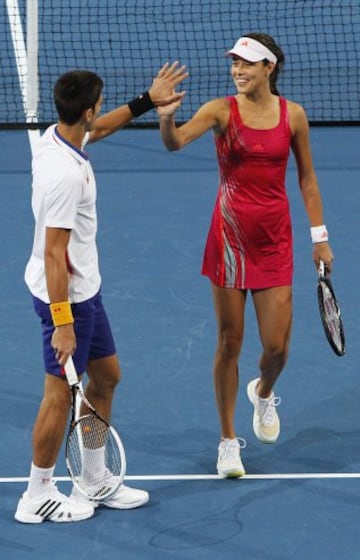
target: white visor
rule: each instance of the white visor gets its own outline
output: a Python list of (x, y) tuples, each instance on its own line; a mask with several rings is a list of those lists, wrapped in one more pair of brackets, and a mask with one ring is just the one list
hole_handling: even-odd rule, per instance
[(260, 42), (248, 37), (241, 37), (235, 44), (233, 48), (224, 55), (229, 56), (235, 55), (240, 57), (248, 61), (253, 62), (257, 62), (266, 59), (275, 64), (277, 63), (277, 58), (272, 51), (271, 51), (264, 45)]

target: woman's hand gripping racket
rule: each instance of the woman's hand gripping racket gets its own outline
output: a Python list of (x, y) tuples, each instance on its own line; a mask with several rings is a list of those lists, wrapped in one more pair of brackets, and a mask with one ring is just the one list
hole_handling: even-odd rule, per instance
[[(104, 419), (100, 416), (86, 398), (83, 392), (71, 356), (64, 367), (67, 380), (70, 386), (72, 394), (72, 414), (66, 441), (66, 461), (68, 472), (75, 487), (87, 498), (96, 501), (102, 501), (114, 494), (124, 480), (126, 468), (126, 461), (124, 447), (116, 430)], [(89, 412), (77, 418), (77, 397), (81, 400), (80, 405), (84, 403)]]
[(324, 263), (321, 259), (318, 270), (318, 283), (317, 290), (319, 309), (322, 322), (325, 334), (330, 345), (334, 352), (339, 356), (345, 355), (345, 339), (340, 307), (336, 299), (333, 287), (329, 277), (329, 275)]

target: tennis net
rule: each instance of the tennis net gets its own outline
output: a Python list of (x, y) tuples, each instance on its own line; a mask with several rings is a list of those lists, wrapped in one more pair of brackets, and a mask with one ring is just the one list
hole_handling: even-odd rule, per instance
[[(38, 3), (38, 73), (37, 127), (56, 120), (52, 96), (53, 85), (60, 74), (75, 67), (96, 71), (104, 79), (104, 110), (108, 110), (131, 99), (149, 87), (153, 77), (164, 62), (177, 60), (186, 65), (190, 75), (184, 86), (187, 94), (177, 116), (179, 123), (187, 120), (201, 104), (210, 99), (227, 95), (235, 91), (229, 72), (230, 62), (224, 58), (225, 51), (232, 47), (238, 37), (252, 31), (259, 31), (271, 34), (284, 51), (286, 58), (284, 72), (279, 78), (279, 87), (281, 94), (303, 105), (311, 123), (326, 124), (342, 123), (351, 124), (360, 122), (360, 5), (359, 0), (277, 0), (236, 2), (207, 0), (67, 0), (30, 0)], [(27, 53), (26, 0), (5, 0), (0, 7), (0, 128), (33, 127), (26, 115), (26, 97)], [(157, 124), (156, 113), (152, 111), (133, 122), (138, 126), (152, 126)]]

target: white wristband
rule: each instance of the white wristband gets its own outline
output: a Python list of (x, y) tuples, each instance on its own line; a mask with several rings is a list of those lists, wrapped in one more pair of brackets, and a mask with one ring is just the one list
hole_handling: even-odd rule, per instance
[(310, 228), (312, 244), (313, 243), (328, 242), (328, 233), (325, 225), (321, 225), (321, 226), (312, 227)]

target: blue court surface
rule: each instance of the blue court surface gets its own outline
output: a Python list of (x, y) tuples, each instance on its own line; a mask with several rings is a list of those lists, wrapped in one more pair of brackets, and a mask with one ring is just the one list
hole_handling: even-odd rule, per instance
[[(132, 511), (98, 510), (92, 520), (71, 524), (20, 525), (13, 518), (17, 502), (25, 488), (30, 465), (32, 426), (42, 392), (43, 378), (39, 327), (22, 277), (32, 242), (30, 150), (26, 131), (0, 132), (0, 148), (1, 294), (0, 352), (2, 432), (0, 456), (0, 556), (4, 559), (39, 560), (98, 557), (110, 560), (202, 560), (359, 560), (360, 540), (358, 522), (360, 515), (360, 449), (359, 312), (356, 288), (360, 272), (359, 231), (360, 128), (356, 127), (313, 128), (311, 132), (314, 160), (323, 196), (325, 216), (335, 257), (333, 282), (342, 308), (348, 352), (340, 359), (331, 351), (321, 327), (316, 297), (316, 279), (308, 222), (298, 188), (293, 158), (288, 165), (288, 189), (292, 210), (295, 244), (294, 321), (290, 360), (275, 389), (282, 399), (279, 411), (283, 428), (278, 443), (269, 447), (258, 442), (252, 431), (252, 408), (245, 395), (246, 383), (256, 375), (260, 350), (251, 299), (248, 300), (246, 334), (240, 365), (241, 381), (237, 412), (238, 435), (248, 441), (242, 455), (248, 475), (240, 480), (222, 480), (215, 476), (219, 430), (212, 384), (212, 364), (216, 338), (216, 327), (208, 280), (200, 275), (202, 253), (217, 189), (218, 176), (211, 134), (175, 154), (165, 152), (157, 130), (125, 130), (88, 148), (98, 180), (99, 245), (104, 301), (112, 323), (124, 374), (115, 398), (113, 420), (122, 435), (128, 458), (127, 483), (150, 491), (151, 499), (147, 507)], [(60, 489), (71, 492), (62, 451), (56, 469)]]

